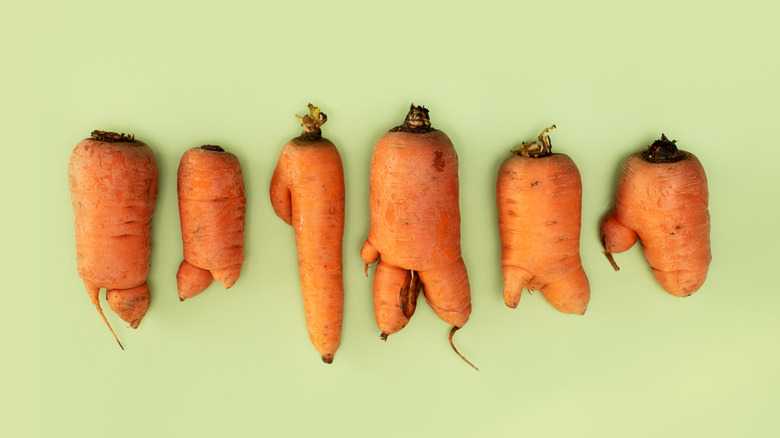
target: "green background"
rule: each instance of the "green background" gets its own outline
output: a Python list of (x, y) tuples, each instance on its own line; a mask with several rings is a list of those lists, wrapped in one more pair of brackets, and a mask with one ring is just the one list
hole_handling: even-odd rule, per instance
[[(780, 434), (780, 294), (777, 287), (778, 152), (776, 131), (780, 118), (777, 7), (775, 2), (621, 1), (470, 2), (426, 1), (167, 2), (158, 1), (28, 2), (5, 8), (0, 29), (4, 208), (3, 377), (4, 428), (18, 436), (407, 436), (666, 436), (768, 437)], [(472, 285), (473, 316), (456, 338), (459, 349), (482, 370), (475, 372), (454, 355), (447, 342), (448, 327), (422, 302), (408, 327), (382, 343), (372, 314), (371, 280), (364, 277), (358, 251), (368, 231), (368, 168), (374, 144), (382, 133), (401, 122), (411, 102), (429, 107), (432, 123), (451, 137), (460, 157), (463, 253)], [(153, 223), (152, 306), (138, 330), (132, 330), (104, 307), (126, 350), (121, 352), (91, 304), (77, 274), (66, 166), (71, 149), (94, 129), (130, 132), (153, 147), (160, 166), (160, 193)], [(512, 148), (554, 122), (553, 148), (572, 157), (581, 170), (584, 190), (581, 253), (593, 294), (585, 317), (558, 314), (538, 293), (526, 294), (515, 311), (503, 305), (495, 191), (496, 169)], [(638, 246), (616, 258), (622, 269), (615, 273), (601, 253), (597, 226), (612, 197), (621, 161), (659, 137), (662, 131), (701, 159), (709, 177), (713, 259), (707, 283), (692, 298), (675, 299), (657, 285)], [(344, 245), (346, 302), (342, 344), (332, 366), (324, 365), (307, 339), (292, 230), (274, 215), (268, 195), (271, 173), (282, 145), (301, 131), (294, 114), (303, 114), (311, 101), (330, 116), (323, 132), (341, 151), (346, 173), (347, 213)], [(220, 144), (241, 158), (248, 192), (246, 260), (239, 282), (228, 292), (215, 283), (198, 298), (179, 303), (174, 276), (182, 255), (174, 176), (182, 152), (205, 143)]]

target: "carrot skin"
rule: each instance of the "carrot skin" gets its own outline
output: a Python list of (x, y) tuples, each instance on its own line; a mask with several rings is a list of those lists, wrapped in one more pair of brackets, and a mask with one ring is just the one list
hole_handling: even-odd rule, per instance
[(589, 283), (582, 267), (580, 255), (581, 205), (582, 188), (580, 174), (574, 162), (565, 154), (553, 154), (544, 157), (534, 158), (514, 155), (506, 159), (499, 168), (497, 184), (497, 200), (500, 238), (502, 243), (502, 256), (501, 260), (504, 276), (504, 299), (507, 306), (513, 309), (518, 305), (523, 289), (540, 290), (547, 301), (562, 313), (582, 315), (585, 311), (590, 297)]
[(623, 252), (631, 247), (637, 239), (641, 240), (644, 253), (658, 281), (666, 291), (675, 296), (682, 297), (688, 296), (698, 290), (705, 281), (711, 260), (710, 237), (710, 217), (708, 209), (709, 197), (706, 174), (697, 157), (690, 152), (679, 151), (686, 157), (679, 161), (668, 163), (653, 163), (644, 158), (641, 152), (633, 154), (627, 159), (620, 173), (613, 209), (605, 215), (600, 228), (602, 241), (607, 254)]
[[(188, 149), (182, 156), (177, 173), (177, 188), (183, 247), (184, 261), (176, 274), (180, 300), (191, 298), (206, 289), (213, 278), (229, 289), (237, 281), (244, 259), (244, 237), (246, 206), (246, 199), (242, 168), (237, 156), (217, 146), (205, 146)], [(208, 282), (202, 270), (209, 273)]]
[(72, 151), (68, 165), (68, 181), (75, 218), (74, 224), (78, 272), (84, 283), (91, 300), (114, 336), (116, 335), (102, 312), (98, 298), (100, 289), (105, 288), (110, 291), (109, 303), (114, 311), (136, 328), (149, 306), (149, 290), (146, 284), (151, 253), (151, 221), (156, 202), (159, 176), (154, 153), (146, 144), (131, 137), (116, 134), (114, 139), (102, 137), (103, 131), (95, 131), (92, 137), (81, 141)]
[(300, 137), (291, 140), (283, 147), (271, 180), (270, 195), (273, 208), (278, 216), (293, 227), (298, 254), (300, 280), (307, 326), (311, 341), (325, 363), (331, 363), (340, 344), (344, 301), (342, 247), (345, 207), (345, 196), (343, 167), (336, 145), (324, 138), (309, 140)]

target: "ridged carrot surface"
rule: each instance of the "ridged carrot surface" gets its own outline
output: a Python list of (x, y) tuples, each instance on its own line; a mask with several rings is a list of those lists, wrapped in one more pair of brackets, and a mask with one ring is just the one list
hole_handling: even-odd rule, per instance
[(158, 167), (153, 151), (144, 143), (127, 135), (95, 130), (90, 137), (80, 142), (72, 151), (68, 166), (68, 179), (75, 219), (74, 223), (78, 272), (83, 281), (92, 302), (118, 342), (116, 335), (104, 315), (98, 299), (101, 287), (107, 289), (106, 297), (111, 309), (133, 328), (137, 328), (148, 309), (151, 297), (147, 281), (151, 251), (151, 223), (158, 192)]
[(188, 149), (181, 158), (177, 175), (177, 187), (184, 256), (177, 273), (178, 294), (181, 301), (201, 293), (215, 279), (227, 288), (233, 286), (239, 277), (244, 258), (244, 237), (246, 198), (242, 169), (237, 156), (214, 144)]

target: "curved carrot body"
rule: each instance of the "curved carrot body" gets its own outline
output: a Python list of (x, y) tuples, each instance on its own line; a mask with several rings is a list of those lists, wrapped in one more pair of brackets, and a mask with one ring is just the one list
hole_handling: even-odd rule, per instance
[(107, 299), (111, 308), (133, 328), (137, 328), (150, 303), (150, 292), (146, 283), (151, 252), (151, 220), (156, 202), (158, 186), (158, 172), (156, 159), (151, 149), (144, 143), (124, 135), (95, 131), (91, 138), (83, 140), (73, 149), (68, 166), (68, 180), (75, 217), (75, 230), (78, 270), (92, 301), (108, 326), (97, 296), (101, 288), (107, 288)]
[(470, 287), (465, 265), (461, 256), (458, 166), (458, 159), (451, 140), (441, 131), (419, 132), (388, 131), (379, 140), (374, 150), (370, 173), (370, 232), (361, 250), (361, 257), (366, 266), (378, 261), (373, 287), (375, 318), (384, 337), (397, 332), (406, 325), (414, 311), (417, 295), (422, 287), (425, 299), (441, 319), (460, 329), (467, 321), (471, 313)]
[(518, 305), (523, 289), (540, 290), (547, 301), (561, 312), (571, 314), (583, 314), (586, 310), (590, 295), (589, 282), (581, 264), (580, 253), (581, 206), (582, 188), (580, 174), (574, 162), (565, 154), (553, 154), (538, 158), (514, 155), (503, 162), (498, 172), (497, 189), (498, 223), (502, 248), (502, 265), (504, 277), (504, 299), (507, 306), (514, 308)]
[(679, 150), (679, 161), (655, 163), (647, 160), (647, 152), (635, 153), (628, 158), (620, 172), (613, 209), (606, 214), (601, 223), (601, 237), (607, 256), (617, 270), (611, 254), (626, 251), (640, 238), (644, 253), (657, 279), (665, 290), (674, 296), (683, 297), (690, 295), (700, 288), (705, 281), (711, 259), (707, 179), (702, 165), (692, 153)]
[(177, 187), (184, 256), (177, 273), (179, 299), (183, 301), (200, 293), (215, 279), (229, 289), (238, 279), (244, 258), (244, 234), (246, 203), (245, 189), (241, 165), (237, 157), (218, 146), (204, 146), (187, 150), (182, 156), (177, 173)]
[(307, 326), (311, 341), (325, 363), (331, 363), (340, 344), (344, 301), (342, 249), (345, 208), (345, 195), (343, 167), (339, 152), (333, 143), (319, 135), (319, 127), (327, 117), (317, 109), (311, 106), (312, 115), (304, 117), (304, 128), (309, 123), (316, 125), (317, 135), (303, 135), (290, 141), (284, 145), (271, 180), (270, 195), (273, 207), (277, 215), (294, 228), (296, 245), (298, 250), (299, 269)]

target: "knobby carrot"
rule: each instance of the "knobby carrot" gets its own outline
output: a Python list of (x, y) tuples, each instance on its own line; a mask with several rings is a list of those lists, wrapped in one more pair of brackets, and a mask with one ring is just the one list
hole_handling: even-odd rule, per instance
[(423, 296), (438, 316), (453, 327), (451, 334), (466, 323), (471, 313), (470, 290), (466, 267), (461, 256), (458, 166), (458, 158), (452, 143), (445, 133), (432, 128), (426, 108), (412, 105), (404, 123), (384, 134), (379, 140), (374, 150), (370, 172), (370, 232), (361, 249), (361, 257), (365, 264), (366, 272), (370, 264), (377, 262), (373, 288), (375, 317), (383, 339), (400, 330), (407, 324), (415, 310), (418, 295), (422, 289)]
[(107, 288), (106, 295), (110, 308), (133, 328), (137, 328), (149, 307), (150, 293), (147, 281), (151, 251), (151, 220), (158, 192), (158, 169), (154, 154), (146, 144), (128, 135), (102, 131), (93, 131), (91, 137), (80, 142), (72, 151), (68, 166), (68, 180), (75, 217), (75, 230), (78, 272), (84, 283), (91, 300), (120, 346), (122, 345), (105, 316), (99, 302), (100, 288)]
[(237, 281), (244, 259), (244, 235), (246, 200), (242, 169), (238, 158), (217, 145), (205, 145), (187, 150), (182, 156), (177, 173), (177, 187), (184, 256), (177, 273), (178, 294), (181, 301), (199, 294), (209, 286), (214, 278), (228, 289)]
[(701, 163), (692, 153), (678, 149), (674, 141), (669, 141), (663, 133), (661, 139), (654, 142), (647, 150), (632, 154), (624, 164), (619, 176), (613, 208), (607, 212), (601, 223), (601, 239), (605, 254), (615, 270), (619, 269), (612, 254), (628, 250), (638, 239), (642, 241), (643, 250), (655, 276), (665, 290), (675, 296), (682, 297), (689, 296), (700, 288), (705, 281), (711, 259), (710, 236), (710, 216), (708, 210), (708, 192), (707, 179)]
[(540, 290), (545, 299), (556, 309), (567, 314), (584, 314), (590, 297), (589, 282), (581, 264), (580, 251), (581, 207), (582, 188), (580, 174), (576, 165), (566, 154), (551, 153), (551, 144), (547, 133), (554, 125), (542, 131), (537, 141), (526, 143), (512, 151), (514, 155), (506, 159), (499, 168), (497, 186), (498, 222), (502, 247), (502, 263), (504, 279), (504, 301), (507, 306), (514, 308), (518, 305), (523, 289)]
[(309, 114), (301, 118), (304, 133), (284, 144), (271, 180), (270, 196), (275, 213), (294, 229), (299, 262), (300, 279), (307, 325), (311, 341), (325, 363), (331, 363), (340, 344), (343, 315), (344, 290), (343, 285), (342, 245), (344, 227), (345, 201), (344, 176), (341, 158), (335, 145), (321, 135), (321, 127), (327, 120), (327, 115), (309, 103)]

